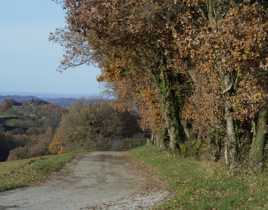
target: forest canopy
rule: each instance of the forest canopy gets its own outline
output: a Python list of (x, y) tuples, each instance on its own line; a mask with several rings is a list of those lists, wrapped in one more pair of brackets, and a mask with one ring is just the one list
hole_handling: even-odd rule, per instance
[(108, 83), (112, 86), (117, 98), (116, 106), (120, 109), (138, 109), (143, 128), (151, 130), (152, 142), (160, 147), (183, 153), (194, 150), (205, 152), (199, 147), (204, 147), (214, 160), (224, 159), (229, 169), (233, 171), (248, 163), (254, 170), (263, 168), (266, 156), (264, 147), (267, 143), (268, 99), (268, 18), (267, 1), (261, 0), (256, 1), (240, 0), (139, 0), (66, 0), (61, 2), (66, 12), (66, 26), (50, 35), (50, 39), (62, 45), (66, 50), (60, 67), (63, 71), (74, 66), (93, 63), (99, 66), (102, 71), (99, 80)]

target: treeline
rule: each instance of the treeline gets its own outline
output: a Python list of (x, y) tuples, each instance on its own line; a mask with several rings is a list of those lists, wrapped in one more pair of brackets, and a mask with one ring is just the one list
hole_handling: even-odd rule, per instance
[(77, 101), (72, 106), (67, 109), (62, 108), (56, 105), (40, 100), (25, 101), (23, 103), (8, 99), (0, 103), (0, 161), (22, 159), (41, 156), (51, 154), (57, 154), (77, 150), (124, 150), (138, 146), (145, 143), (144, 133), (141, 129), (138, 123), (138, 117), (136, 112), (120, 111), (116, 110), (112, 105), (113, 101)]
[(45, 155), (49, 154), (48, 147), (57, 128), (62, 116), (66, 111), (65, 109), (42, 100), (36, 99), (20, 102), (10, 99), (6, 99), (0, 103), (0, 161), (20, 159)]
[(90, 103), (79, 101), (74, 104), (63, 117), (50, 145), (49, 146), (49, 152), (59, 154), (65, 152), (78, 150), (79, 151), (84, 150), (88, 151), (101, 150), (126, 150), (144, 144), (144, 134), (139, 126), (137, 114), (132, 112), (121, 112), (114, 109), (111, 102), (104, 102)]
[(66, 28), (57, 30), (50, 38), (66, 48), (66, 52), (61, 66), (63, 70), (77, 65), (95, 63), (103, 70), (99, 80), (109, 83), (115, 92), (117, 99), (118, 107), (125, 109), (138, 109), (143, 127), (150, 130), (152, 134), (152, 141), (160, 147), (188, 154), (212, 154), (214, 160), (224, 159), (226, 164), (231, 171), (235, 171), (242, 166), (249, 164), (254, 170), (263, 168), (265, 160), (265, 146), (267, 142), (268, 94), (268, 20), (267, 1), (261, 0), (256, 1), (240, 0), (184, 0), (180, 1), (172, 0), (107, 0), (103, 1), (95, 0), (65, 0), (62, 5), (66, 12)]

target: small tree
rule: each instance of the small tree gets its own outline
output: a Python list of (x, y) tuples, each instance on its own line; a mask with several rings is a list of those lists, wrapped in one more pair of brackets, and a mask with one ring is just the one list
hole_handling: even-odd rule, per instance
[(126, 138), (131, 137), (141, 131), (138, 125), (137, 117), (134, 115), (127, 112), (122, 113), (117, 111), (113, 108), (111, 104), (104, 102), (93, 104), (89, 104), (82, 102), (78, 102), (70, 108), (68, 113), (64, 115), (62, 120), (60, 126), (57, 131), (52, 142), (49, 147), (50, 152), (55, 153), (60, 153), (64, 151), (79, 149), (93, 150), (98, 149), (110, 149), (112, 144), (113, 140), (120, 140)]

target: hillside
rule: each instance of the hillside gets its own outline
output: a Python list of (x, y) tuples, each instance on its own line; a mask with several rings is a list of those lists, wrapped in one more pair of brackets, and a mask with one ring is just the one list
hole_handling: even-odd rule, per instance
[(55, 128), (60, 120), (60, 116), (64, 111), (64, 109), (58, 106), (42, 100), (36, 99), (32, 99), (28, 101), (20, 102), (14, 101), (16, 100), (7, 99), (0, 104), (0, 132), (7, 132), (13, 134), (24, 134), (22, 133), (32, 134), (37, 132), (41, 132), (45, 130), (49, 127)]
[(54, 104), (65, 108), (70, 106), (79, 99), (68, 97), (69, 98), (63, 97), (56, 97), (36, 96), (30, 96), (12, 95), (0, 95), (0, 103), (6, 100), (6, 99), (10, 99), (21, 103), (29, 101), (46, 101), (46, 102)]
[(12, 95), (0, 95), (0, 103), (6, 100), (6, 99), (10, 99), (14, 100), (18, 102), (22, 102), (29, 101), (34, 99), (38, 99), (38, 97), (32, 96), (28, 96)]
[[(61, 107), (42, 100), (35, 98), (31, 98), (30, 100), (16, 101), (12, 99), (6, 99), (0, 103), (0, 160), (5, 160), (9, 154), (10, 150), (20, 147), (32, 144), (36, 144), (40, 141), (45, 141), (49, 142), (50, 137), (60, 122), (61, 116), (66, 110)], [(26, 154), (30, 151), (25, 151)]]
[(67, 97), (43, 95), (38, 96), (26, 95), (1, 95), (1, 92), (0, 95), (0, 103), (1, 103), (7, 99), (10, 99), (21, 103), (29, 101), (46, 101), (46, 102), (60, 106), (64, 108), (68, 108), (69, 107), (76, 102), (80, 100), (87, 101), (88, 103), (92, 103), (107, 100), (105, 99), (104, 99), (100, 96), (80, 97)]
[(41, 98), (51, 103), (65, 108), (67, 108), (71, 106), (76, 102), (82, 100), (88, 103), (94, 103), (102, 101), (106, 101), (106, 99), (104, 99), (101, 97), (95, 96), (91, 96), (93, 97), (80, 98), (62, 97), (45, 97)]

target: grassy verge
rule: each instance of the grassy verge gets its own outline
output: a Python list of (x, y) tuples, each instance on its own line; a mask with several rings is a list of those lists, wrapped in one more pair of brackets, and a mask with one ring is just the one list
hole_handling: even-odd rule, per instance
[(4, 162), (0, 163), (0, 192), (20, 187), (24, 187), (36, 183), (40, 182), (46, 179), (50, 173), (60, 170), (65, 164), (74, 158), (75, 154), (73, 153), (65, 153), (67, 154), (57, 155), (45, 156), (36, 158), (21, 160)]
[(161, 151), (154, 147), (147, 146), (131, 150), (130, 155), (134, 158), (141, 161), (146, 165), (153, 168), (158, 175), (163, 179), (166, 180), (170, 189), (175, 192), (175, 196), (156, 209), (165, 210), (169, 209), (184, 210), (256, 210), (268, 210), (268, 178), (267, 173), (257, 176), (250, 175), (230, 176), (227, 174), (221, 166), (214, 163), (205, 162), (189, 159), (185, 159), (178, 157), (171, 156), (169, 153)]

